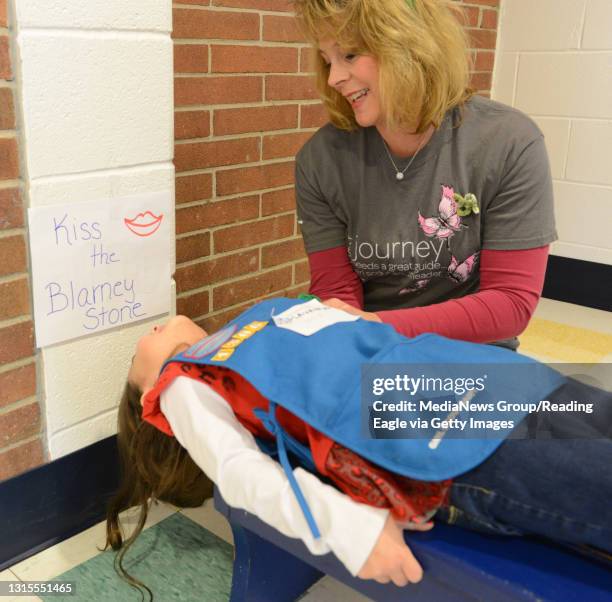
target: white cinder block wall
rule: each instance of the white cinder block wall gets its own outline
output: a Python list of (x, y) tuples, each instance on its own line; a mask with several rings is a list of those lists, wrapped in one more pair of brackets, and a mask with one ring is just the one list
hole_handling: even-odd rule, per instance
[[(173, 136), (173, 81), (170, 0), (110, 0), (91, 2), (80, 0), (14, 0), (18, 53), (16, 67), (21, 84), (21, 116), (23, 124), (22, 159), (29, 206), (83, 202), (146, 192), (170, 190), (174, 199)], [(44, 409), (50, 459), (54, 459), (116, 433), (116, 407), (137, 336), (151, 328), (150, 321), (43, 349), (39, 356), (39, 398)]]
[(492, 98), (515, 107), (531, 116), (544, 133), (550, 158), (554, 185), (556, 218), (559, 240), (553, 244), (551, 252), (556, 255), (612, 265), (612, 124), (612, 0), (502, 0)]

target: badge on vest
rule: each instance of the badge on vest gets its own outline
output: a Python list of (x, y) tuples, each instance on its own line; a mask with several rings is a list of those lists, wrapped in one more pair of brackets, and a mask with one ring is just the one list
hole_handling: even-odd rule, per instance
[(236, 348), (246, 340), (265, 327), (269, 323), (266, 321), (253, 321), (245, 326), (233, 335), (225, 342), (220, 346), (216, 354), (211, 359), (215, 361), (225, 361), (230, 358)]
[(227, 341), (232, 337), (237, 328), (235, 325), (231, 325), (211, 335), (209, 335), (188, 349), (183, 355), (187, 359), (198, 359), (215, 352)]
[(305, 303), (296, 305), (272, 318), (277, 327), (289, 330), (305, 336), (309, 336), (327, 327), (337, 323), (355, 321), (360, 317), (341, 310), (327, 306), (315, 299)]

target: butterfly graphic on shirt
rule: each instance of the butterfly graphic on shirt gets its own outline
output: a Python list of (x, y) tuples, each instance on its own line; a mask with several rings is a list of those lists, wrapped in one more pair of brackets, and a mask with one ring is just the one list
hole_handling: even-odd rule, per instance
[(403, 295), (418, 292), (424, 289), (428, 285), (429, 281), (428, 279), (423, 279), (409, 284), (398, 292), (398, 295)]
[(465, 282), (471, 274), (479, 255), (479, 251), (470, 256), (464, 261), (460, 263), (457, 260), (454, 255), (451, 254), (451, 261), (448, 267), (448, 276), (452, 279), (459, 283)]
[(424, 218), (418, 210), (418, 222), (425, 235), (429, 237), (435, 237), (442, 240), (446, 240), (448, 247), (450, 239), (457, 231), (468, 227), (462, 223), (461, 218), (457, 213), (458, 208), (454, 196), (454, 190), (452, 186), (442, 185), (442, 196), (438, 208), (438, 216)]

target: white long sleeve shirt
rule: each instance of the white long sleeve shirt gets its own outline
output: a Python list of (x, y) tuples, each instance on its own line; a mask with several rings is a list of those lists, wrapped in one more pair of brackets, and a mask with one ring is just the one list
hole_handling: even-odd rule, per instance
[(321, 482), (316, 476), (300, 468), (293, 471), (322, 536), (314, 539), (281, 465), (260, 451), (253, 436), (237, 419), (228, 403), (218, 394), (204, 383), (180, 375), (161, 395), (161, 409), (170, 424), (177, 439), (207, 476), (216, 484), (222, 496), (229, 505), (248, 511), (289, 537), (302, 539), (311, 553), (318, 555), (333, 552), (353, 576), (357, 575), (369, 556), (379, 537), (389, 513), (387, 509), (379, 509), (356, 502), (338, 490)]

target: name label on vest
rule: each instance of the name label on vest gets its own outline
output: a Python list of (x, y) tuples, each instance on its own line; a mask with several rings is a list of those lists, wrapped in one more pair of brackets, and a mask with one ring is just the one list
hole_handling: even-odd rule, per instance
[(271, 318), (279, 328), (284, 328), (305, 336), (309, 336), (327, 327), (337, 323), (355, 321), (360, 317), (338, 309), (327, 306), (315, 299), (308, 302), (297, 305)]

